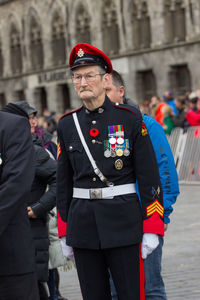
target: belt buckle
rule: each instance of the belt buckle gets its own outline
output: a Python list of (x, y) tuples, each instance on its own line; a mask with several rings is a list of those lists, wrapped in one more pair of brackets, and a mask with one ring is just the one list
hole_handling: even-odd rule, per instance
[(89, 191), (90, 197), (90, 199), (102, 199), (102, 189), (101, 188), (97, 189), (98, 188), (94, 189), (90, 189)]

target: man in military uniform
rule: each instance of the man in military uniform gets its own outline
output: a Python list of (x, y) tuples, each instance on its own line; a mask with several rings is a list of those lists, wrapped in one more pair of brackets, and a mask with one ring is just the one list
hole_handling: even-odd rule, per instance
[[(58, 160), (57, 183), (57, 201), (58, 209), (62, 219), (68, 223), (66, 241), (67, 245), (73, 248), (82, 294), (84, 300), (111, 300), (108, 269), (110, 269), (117, 291), (120, 300), (132, 300), (145, 299), (144, 290), (144, 271), (142, 258), (146, 258), (158, 245), (158, 235), (163, 235), (164, 231), (162, 197), (162, 192), (156, 159), (148, 133), (139, 111), (131, 106), (119, 105), (112, 103), (105, 94), (106, 81), (110, 79), (108, 73), (112, 73), (112, 65), (108, 56), (98, 49), (85, 43), (79, 43), (71, 51), (69, 63), (72, 73), (72, 79), (76, 93), (83, 103), (81, 108), (62, 117), (58, 125)], [(138, 180), (142, 204), (142, 212), (135, 189), (136, 178)]]
[(35, 170), (35, 157), (28, 119), (28, 115), (14, 105), (13, 106), (13, 111), (15, 108), (16, 114), (0, 111), (0, 300), (39, 300), (39, 297), (35, 272), (34, 250), (29, 221), (26, 207), (26, 203), (30, 192)]

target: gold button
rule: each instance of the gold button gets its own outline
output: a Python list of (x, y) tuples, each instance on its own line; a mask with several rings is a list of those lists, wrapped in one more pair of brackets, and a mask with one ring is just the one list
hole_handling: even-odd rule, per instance
[(98, 110), (98, 113), (103, 113), (104, 109), (100, 107)]
[(93, 177), (92, 181), (93, 179), (93, 182), (96, 182), (97, 178), (96, 180), (96, 177)]
[(73, 149), (73, 147), (71, 146), (69, 146), (69, 150), (72, 151)]
[(93, 119), (92, 124), (96, 124), (96, 121), (94, 120)]
[(93, 139), (92, 142), (94, 145), (96, 142), (96, 140)]

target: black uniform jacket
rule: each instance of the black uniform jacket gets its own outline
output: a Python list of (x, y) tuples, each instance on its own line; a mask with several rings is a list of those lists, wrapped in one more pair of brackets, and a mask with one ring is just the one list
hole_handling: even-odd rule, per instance
[[(162, 205), (162, 193), (156, 160), (153, 148), (150, 139), (139, 111), (133, 107), (126, 105), (115, 105), (106, 97), (104, 104), (99, 108), (93, 111), (88, 111), (84, 106), (76, 111), (84, 137), (97, 165), (107, 179), (116, 185), (134, 183), (138, 180), (142, 202), (143, 212), (141, 210), (137, 195), (131, 194), (116, 196), (112, 199), (99, 199), (93, 200), (72, 198), (73, 187), (84, 188), (85, 189), (107, 187), (95, 174), (78, 135), (71, 113), (66, 115), (59, 121), (58, 128), (58, 159), (57, 182), (57, 206), (62, 219), (68, 223), (67, 232), (67, 244), (73, 247), (88, 248), (92, 249), (117, 247), (134, 244), (141, 241), (143, 232), (142, 223), (143, 219), (145, 223), (145, 231), (163, 234)], [(105, 157), (106, 143), (108, 139), (108, 127), (113, 125), (123, 125), (124, 133), (124, 138), (129, 141), (130, 156)], [(121, 159), (123, 163), (123, 167), (116, 170), (115, 163), (116, 159)], [(91, 136), (90, 130), (94, 128), (98, 129), (99, 133), (97, 137)], [(161, 210), (158, 213), (157, 204)]]
[(31, 237), (30, 225), (27, 212), (27, 201), (34, 176), (35, 167), (35, 154), (31, 137), (29, 124), (28, 120), (23, 117), (0, 111), (0, 276), (20, 274), (24, 274), (34, 271), (35, 267), (34, 256), (33, 241)]

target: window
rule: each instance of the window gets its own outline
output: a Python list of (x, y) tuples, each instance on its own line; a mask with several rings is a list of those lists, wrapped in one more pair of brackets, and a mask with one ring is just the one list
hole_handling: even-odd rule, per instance
[(13, 73), (14, 74), (18, 74), (22, 72), (22, 61), (21, 48), (20, 37), (19, 32), (17, 28), (14, 24), (12, 24), (10, 34), (10, 49), (11, 65), (11, 69)]
[(186, 32), (185, 15), (185, 10), (183, 6), (183, 1), (181, 0), (176, 0), (175, 3), (174, 23), (175, 36), (175, 40), (176, 42), (180, 41), (184, 41), (185, 40)]
[(38, 115), (42, 115), (45, 110), (48, 109), (47, 96), (46, 90), (45, 87), (39, 87), (41, 88), (37, 88), (34, 90), (34, 94), (35, 102), (34, 100), (35, 107), (38, 112)]
[(189, 91), (191, 91), (191, 79), (190, 72), (188, 68), (187, 64), (183, 64), (185, 65), (179, 65), (171, 66), (171, 69), (169, 73), (169, 77), (170, 89), (174, 94), (183, 94)]
[(172, 1), (170, 0), (166, 0), (164, 4), (164, 13), (165, 33), (165, 40), (167, 44), (175, 42), (184, 41), (186, 36), (185, 9), (183, 6), (183, 1), (181, 0), (175, 0), (174, 9), (172, 9)]
[(143, 71), (139, 71), (137, 74), (137, 91), (139, 98), (140, 101), (150, 100), (152, 97), (153, 96), (157, 94), (156, 89), (156, 81), (155, 76), (152, 70), (147, 70)]
[(119, 32), (115, 2), (113, 1), (105, 0), (103, 1), (102, 20), (102, 29), (103, 43), (103, 47), (105, 52), (110, 54), (110, 55), (119, 53), (120, 44), (119, 41)]
[(131, 12), (131, 18), (132, 28), (132, 32), (133, 48), (137, 50), (138, 49), (140, 48), (141, 44), (140, 26), (140, 19), (138, 17), (138, 9), (135, 3), (133, 2), (132, 1)]
[(165, 0), (164, 7), (164, 27), (165, 37), (165, 41), (168, 45), (168, 43), (172, 43), (174, 40), (174, 23), (173, 25), (174, 19), (174, 13), (171, 9), (171, 0)]
[(35, 17), (32, 16), (31, 18), (30, 27), (30, 48), (32, 69), (35, 70), (42, 69), (43, 67), (43, 49), (41, 33), (40, 27)]
[(88, 14), (86, 10), (85, 10), (83, 5), (80, 5), (77, 10), (76, 17), (76, 37), (77, 43), (82, 42), (87, 43), (91, 43), (90, 25), (90, 19)]
[(150, 22), (150, 18), (148, 14), (148, 7), (146, 2), (144, 2), (142, 3), (141, 16), (141, 27), (140, 25), (141, 31), (141, 48), (150, 48), (151, 44), (151, 33)]
[(25, 100), (25, 95), (23, 90), (17, 90), (13, 92), (13, 97), (15, 102), (16, 101), (17, 103), (17, 101), (21, 101)]
[(59, 14), (57, 13), (55, 13), (52, 23), (52, 45), (53, 61), (54, 65), (58, 65), (65, 64), (66, 60), (66, 53), (65, 38), (65, 34), (63, 21)]
[(69, 89), (67, 85), (68, 84), (60, 84), (62, 85), (58, 85), (58, 95), (57, 95), (59, 100), (57, 109), (62, 113), (64, 113), (68, 110), (69, 110), (71, 106), (70, 99)]

